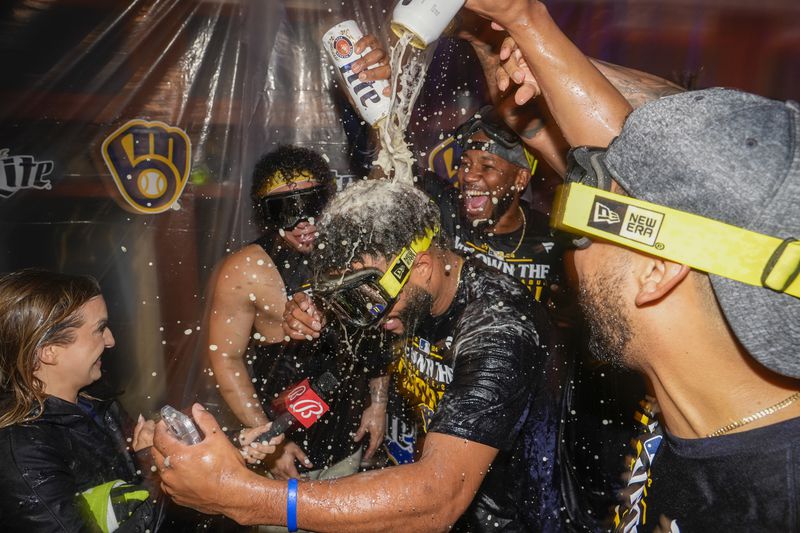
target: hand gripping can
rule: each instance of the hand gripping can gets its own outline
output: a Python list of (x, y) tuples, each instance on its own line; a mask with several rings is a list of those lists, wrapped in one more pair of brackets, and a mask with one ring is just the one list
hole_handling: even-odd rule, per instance
[(329, 54), (340, 74), (353, 103), (364, 120), (374, 126), (389, 114), (390, 99), (383, 95), (383, 89), (389, 85), (387, 80), (378, 80), (371, 82), (364, 82), (358, 79), (358, 74), (351, 72), (351, 65), (372, 49), (366, 48), (360, 55), (355, 53), (355, 43), (362, 38), (363, 34), (354, 20), (347, 20), (336, 25), (325, 33), (322, 39), (323, 47)]
[(393, 11), (391, 23), (391, 27), (395, 34), (399, 37), (408, 32), (414, 35), (411, 44), (418, 48), (425, 48), (440, 37), (464, 4), (466, 0), (399, 0)]

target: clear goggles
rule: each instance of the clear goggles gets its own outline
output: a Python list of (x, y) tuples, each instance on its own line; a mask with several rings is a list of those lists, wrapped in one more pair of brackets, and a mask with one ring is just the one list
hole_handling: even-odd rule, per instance
[(329, 198), (329, 187), (322, 185), (304, 189), (288, 191), (288, 192), (264, 196), (260, 201), (263, 212), (268, 222), (278, 228), (287, 229), (293, 228), (302, 221), (318, 217)]
[(697, 270), (800, 297), (800, 241), (793, 238), (783, 239), (755, 232), (691, 213), (609, 192), (611, 178), (602, 161), (602, 150), (579, 148), (570, 152), (567, 179), (574, 182), (558, 187), (551, 215), (551, 225), (555, 230), (575, 236), (572, 242), (579, 248), (586, 248), (593, 237), (691, 267)]
[(375, 268), (367, 268), (343, 275), (329, 276), (318, 279), (313, 289), (314, 296), (322, 302), (323, 306), (331, 311), (343, 322), (362, 328), (377, 326), (385, 317), (395, 304), (402, 289), (409, 279), (416, 256), (429, 248), (433, 238), (440, 230), (427, 228), (424, 236), (416, 239), (408, 246), (403, 248), (390, 264), (385, 273)]

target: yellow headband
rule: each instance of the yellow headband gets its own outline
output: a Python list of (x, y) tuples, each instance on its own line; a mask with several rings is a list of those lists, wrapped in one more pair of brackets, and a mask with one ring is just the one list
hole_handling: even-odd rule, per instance
[(379, 281), (380, 284), (392, 298), (396, 298), (399, 293), (409, 278), (414, 261), (417, 255), (429, 248), (435, 235), (439, 232), (439, 227), (432, 228), (426, 228), (424, 236), (414, 239), (410, 245), (402, 249), (395, 258)]
[(316, 181), (316, 179), (309, 170), (303, 170), (292, 173), (287, 179), (282, 172), (278, 170), (274, 173), (265, 179), (262, 186), (258, 191), (258, 196), (262, 197), (267, 195), (276, 189), (286, 184), (310, 181)]

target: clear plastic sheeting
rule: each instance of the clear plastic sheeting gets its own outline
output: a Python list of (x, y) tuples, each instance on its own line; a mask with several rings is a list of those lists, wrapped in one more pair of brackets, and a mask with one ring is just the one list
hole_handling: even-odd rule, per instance
[[(257, 157), (281, 143), (291, 143), (320, 149), (343, 182), (367, 173), (374, 150), (362, 121), (351, 109), (318, 42), (326, 29), (341, 20), (354, 17), (365, 30), (378, 33), (388, 12), (365, 2), (329, 7), (320, 2), (234, 1), (28, 1), (8, 2), (0, 10), (0, 53), (7, 72), (0, 81), (0, 179), (0, 272), (36, 267), (93, 275), (101, 280), (117, 345), (104, 359), (105, 384), (119, 393), (130, 412), (152, 413), (166, 401), (183, 406), (198, 398), (208, 400), (208, 382), (199, 379), (207, 365), (202, 344), (204, 296), (213, 267), (223, 255), (258, 236), (249, 199), (250, 172)], [(141, 183), (131, 183), (143, 165), (151, 168)]]
[[(204, 313), (206, 285), (219, 258), (258, 236), (249, 199), (250, 171), (258, 156), (284, 142), (319, 149), (343, 182), (367, 173), (376, 148), (363, 121), (351, 109), (319, 42), (324, 31), (344, 19), (354, 19), (364, 31), (385, 39), (392, 2), (379, 0), (322, 1), (312, 0), (125, 0), (9, 0), (0, 7), (0, 196), (0, 272), (35, 266), (97, 276), (103, 287), (117, 344), (104, 360), (107, 382), (131, 412), (152, 413), (167, 401), (180, 407), (211, 396), (214, 383), (205, 378)], [(588, 54), (700, 87), (727, 84), (776, 98), (798, 97), (800, 85), (800, 29), (797, 1), (737, 2), (690, 0), (679, 2), (581, 1), (549, 1), (551, 11), (567, 32)], [(421, 162), (445, 134), (485, 103), (482, 74), (466, 42), (443, 37), (430, 60), (428, 79), (407, 132), (415, 154)]]

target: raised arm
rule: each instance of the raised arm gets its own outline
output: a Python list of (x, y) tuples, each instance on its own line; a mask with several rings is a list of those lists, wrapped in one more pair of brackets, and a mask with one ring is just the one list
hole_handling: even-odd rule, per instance
[[(565, 155), (569, 147), (551, 115), (546, 105), (539, 105), (542, 99), (536, 99), (542, 93), (539, 85), (517, 45), (511, 38), (503, 42), (508, 33), (491, 29), (489, 21), (467, 10), (463, 10), (459, 15), (459, 37), (470, 42), (482, 67), (490, 96), (495, 107), (508, 125), (517, 132), (528, 147), (535, 151), (554, 169), (563, 175), (566, 166)], [(628, 102), (633, 109), (653, 100), (684, 91), (682, 87), (663, 78), (648, 73), (588, 57), (589, 62), (595, 66)], [(504, 46), (508, 49), (501, 61), (500, 52)]]
[[(566, 169), (565, 156), (569, 147), (551, 116), (545, 105), (539, 105), (539, 101), (533, 97), (539, 95), (539, 88), (531, 75), (525, 76), (521, 86), (518, 90), (508, 90), (498, 86), (498, 76), (504, 73), (499, 55), (505, 33), (491, 29), (489, 21), (467, 10), (462, 10), (459, 14), (459, 30), (456, 36), (470, 43), (483, 70), (487, 87), (493, 106), (509, 127), (517, 133), (525, 144), (534, 151), (552, 168), (563, 175)], [(522, 106), (515, 103), (515, 95), (521, 91), (527, 100)]]
[(685, 91), (683, 87), (667, 80), (649, 73), (595, 59), (590, 60), (625, 98), (634, 109), (656, 99)]
[(267, 418), (262, 408), (245, 362), (245, 355), (253, 334), (254, 324), (259, 337), (258, 341), (267, 344), (280, 342), (284, 339), (281, 327), (282, 315), (286, 299), (283, 283), (277, 270), (268, 255), (256, 245), (252, 245), (226, 258), (220, 266), (214, 280), (209, 317), (208, 354), (212, 369), (223, 398), (237, 417), (245, 426), (254, 427), (267, 423)]
[(478, 13), (489, 18), (506, 29), (517, 44), (541, 91), (564, 137), (570, 146), (590, 145), (605, 146), (620, 132), (625, 119), (632, 108), (622, 95), (576, 46), (564, 35), (552, 19), (543, 3), (530, 0), (468, 0), (466, 6)]

